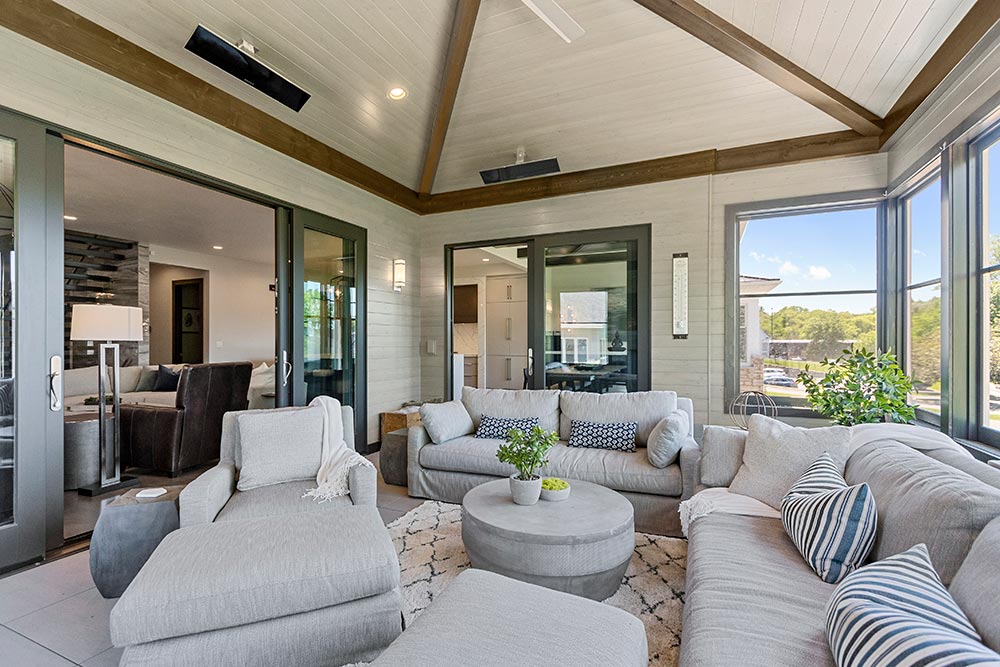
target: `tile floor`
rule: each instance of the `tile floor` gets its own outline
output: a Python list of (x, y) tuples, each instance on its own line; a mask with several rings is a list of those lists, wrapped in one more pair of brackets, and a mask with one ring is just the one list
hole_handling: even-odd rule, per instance
[[(103, 599), (94, 586), (89, 573), (89, 552), (83, 552), (11, 574), (0, 579), (0, 664), (39, 667), (78, 665), (89, 667), (118, 665), (121, 650), (112, 647), (108, 628), (109, 614), (116, 600)], [(408, 498), (405, 487), (386, 485), (379, 475), (378, 508), (386, 524), (421, 504), (422, 500)], [(378, 465), (378, 453), (368, 456)]]

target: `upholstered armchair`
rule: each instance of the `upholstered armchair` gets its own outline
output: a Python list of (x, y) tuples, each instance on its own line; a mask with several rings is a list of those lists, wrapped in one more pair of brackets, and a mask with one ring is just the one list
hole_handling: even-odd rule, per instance
[[(180, 495), (180, 527), (192, 525), (241, 519), (264, 517), (301, 512), (330, 511), (353, 505), (375, 506), (377, 491), (376, 471), (374, 467), (357, 465), (351, 468), (349, 474), (349, 495), (322, 502), (302, 496), (309, 490), (316, 487), (315, 472), (313, 478), (289, 481), (241, 491), (237, 487), (243, 460), (242, 456), (239, 417), (244, 412), (230, 412), (223, 416), (222, 425), (221, 456), (218, 465), (204, 473), (188, 485)], [(354, 450), (354, 412), (351, 406), (341, 406), (341, 413), (345, 445)], [(247, 411), (257, 415), (279, 416), (282, 412), (301, 408), (281, 408), (273, 410)]]
[(183, 368), (179, 379), (174, 406), (147, 404), (122, 404), (121, 409), (121, 437), (123, 462), (125, 466), (152, 470), (176, 476), (188, 468), (209, 463), (219, 458), (223, 415), (230, 411), (246, 409), (252, 364), (248, 362), (189, 365)]

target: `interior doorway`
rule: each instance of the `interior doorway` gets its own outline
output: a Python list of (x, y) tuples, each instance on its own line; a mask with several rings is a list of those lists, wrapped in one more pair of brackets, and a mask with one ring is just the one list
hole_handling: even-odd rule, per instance
[(172, 335), (172, 363), (177, 364), (201, 364), (204, 360), (204, 278), (189, 279), (172, 281), (173, 298)]

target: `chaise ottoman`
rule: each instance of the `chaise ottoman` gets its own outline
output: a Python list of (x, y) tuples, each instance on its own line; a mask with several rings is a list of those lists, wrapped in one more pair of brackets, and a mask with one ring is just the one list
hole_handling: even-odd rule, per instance
[(110, 629), (114, 646), (125, 647), (121, 665), (336, 665), (371, 659), (401, 633), (401, 604), (398, 556), (376, 508), (355, 506), (333, 512), (307, 513), (190, 526), (170, 533), (158, 546), (111, 612)]
[(619, 609), (567, 593), (559, 592), (482, 570), (470, 569), (459, 575), (437, 599), (372, 663), (372, 667), (469, 667), (505, 667), (509, 665), (614, 665), (618, 667), (645, 667), (648, 663), (647, 639), (643, 624), (635, 617)]

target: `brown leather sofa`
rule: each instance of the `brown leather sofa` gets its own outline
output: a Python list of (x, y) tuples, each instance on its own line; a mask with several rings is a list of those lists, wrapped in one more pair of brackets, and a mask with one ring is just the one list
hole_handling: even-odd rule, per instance
[(248, 406), (248, 393), (252, 366), (249, 362), (190, 365), (181, 371), (174, 407), (145, 404), (122, 404), (121, 409), (121, 452), (124, 467), (146, 469), (174, 476), (189, 468), (209, 463), (219, 458), (223, 415), (228, 412), (246, 410)]

